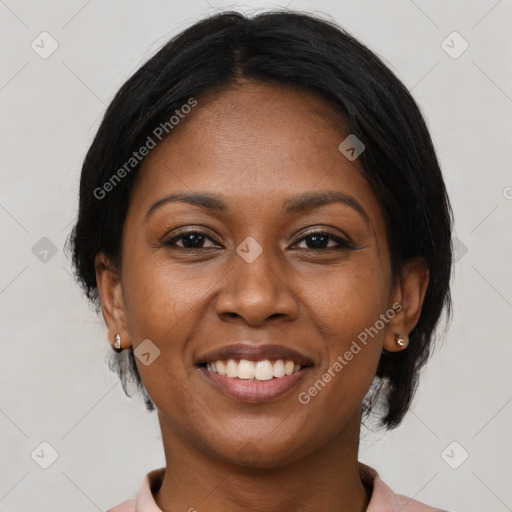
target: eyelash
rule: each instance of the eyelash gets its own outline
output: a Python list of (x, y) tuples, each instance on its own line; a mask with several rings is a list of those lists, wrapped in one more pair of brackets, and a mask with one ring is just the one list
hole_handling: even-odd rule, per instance
[[(325, 237), (336, 242), (338, 245), (334, 247), (314, 248), (305, 247), (305, 250), (313, 251), (340, 250), (354, 249), (353, 243), (336, 236), (329, 232), (320, 230), (307, 233), (294, 243), (295, 245), (313, 236), (320, 236)], [(202, 248), (204, 247), (192, 248), (183, 247), (175, 245), (177, 241), (191, 234), (203, 236), (213, 242), (216, 243), (206, 232), (195, 230), (190, 230), (186, 231), (183, 231), (162, 242), (163, 246), (174, 249), (178, 249), (192, 251), (203, 250), (212, 248)]]

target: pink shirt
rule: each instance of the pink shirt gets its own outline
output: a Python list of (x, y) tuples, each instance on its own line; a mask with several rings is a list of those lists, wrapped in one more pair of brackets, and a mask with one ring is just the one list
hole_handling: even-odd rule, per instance
[[(395, 494), (380, 478), (377, 472), (372, 468), (359, 462), (360, 473), (363, 480), (373, 486), (373, 490), (370, 501), (366, 512), (447, 512), (447, 511), (429, 506), (401, 495)], [(161, 485), (165, 471), (164, 467), (153, 470), (146, 474), (140, 490), (137, 497), (126, 501), (115, 507), (106, 512), (163, 512), (155, 503), (151, 490), (156, 491)]]

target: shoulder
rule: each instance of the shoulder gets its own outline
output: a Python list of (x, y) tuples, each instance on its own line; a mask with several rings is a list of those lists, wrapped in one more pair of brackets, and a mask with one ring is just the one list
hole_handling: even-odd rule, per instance
[(390, 512), (449, 512), (448, 511), (433, 507), (420, 502), (408, 497), (394, 493), (390, 487), (381, 479), (377, 471), (369, 466), (359, 463), (359, 469), (362, 480), (367, 487), (372, 489), (371, 498), (366, 512), (381, 512), (383, 511)]
[(107, 510), (107, 512), (135, 512), (136, 510), (136, 498), (134, 498), (126, 501), (112, 508)]
[(162, 512), (155, 502), (154, 500), (153, 493), (159, 489), (162, 483), (165, 472), (165, 467), (160, 467), (162, 468), (155, 469), (146, 474), (139, 491), (136, 497), (125, 501), (118, 505), (106, 511), (108, 512)]
[(448, 511), (430, 506), (428, 505), (402, 495), (394, 494), (393, 500), (393, 504), (396, 509), (405, 512), (448, 512)]

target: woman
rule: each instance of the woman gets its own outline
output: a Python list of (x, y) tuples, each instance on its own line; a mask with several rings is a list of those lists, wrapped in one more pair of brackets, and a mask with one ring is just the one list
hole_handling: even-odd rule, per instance
[(340, 28), (315, 17), (294, 12), (273, 11), (250, 18), (230, 11), (206, 18), (171, 40), (124, 84), (112, 102), (85, 159), (81, 175), (79, 217), (70, 238), (77, 275), (87, 295), (103, 313), (123, 387), (133, 378), (143, 395), (149, 411), (157, 408), (167, 465), (146, 474), (138, 497), (113, 508), (110, 512), (239, 511), (440, 511), (392, 492), (375, 470), (358, 461), (360, 424), (372, 413), (380, 413), (380, 426), (390, 430), (399, 425), (409, 407), (417, 385), (419, 371), (428, 358), (442, 309), (450, 310), (451, 232), (452, 214), (435, 151), (420, 110), (404, 86), (372, 52)]

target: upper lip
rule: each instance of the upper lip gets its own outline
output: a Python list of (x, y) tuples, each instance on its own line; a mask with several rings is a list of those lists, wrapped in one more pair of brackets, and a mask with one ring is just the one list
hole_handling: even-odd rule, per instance
[(201, 364), (214, 362), (220, 360), (239, 359), (243, 359), (255, 361), (267, 359), (275, 359), (290, 360), (302, 366), (308, 366), (314, 364), (310, 358), (294, 349), (280, 345), (274, 344), (267, 344), (247, 342), (240, 342), (212, 350), (198, 357), (195, 364)]

